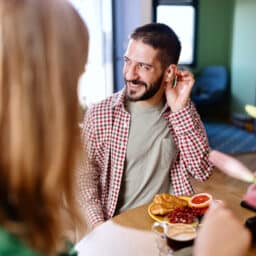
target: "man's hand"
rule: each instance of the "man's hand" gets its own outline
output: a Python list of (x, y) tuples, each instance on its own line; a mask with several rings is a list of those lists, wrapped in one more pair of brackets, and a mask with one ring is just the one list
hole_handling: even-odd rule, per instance
[[(194, 85), (194, 78), (192, 73), (188, 71), (184, 71), (178, 70), (176, 66), (174, 65), (169, 66), (170, 74), (166, 80), (165, 79), (166, 85), (166, 91), (165, 89), (166, 99), (168, 104), (172, 111), (172, 112), (176, 112), (184, 108), (188, 104), (193, 85)], [(173, 81), (176, 76), (176, 86), (173, 86)]]
[(223, 206), (215, 203), (215, 204), (211, 206), (209, 210), (206, 214), (203, 221), (202, 226), (199, 231), (195, 244), (194, 249), (194, 256), (200, 256), (241, 256), (246, 255), (250, 245), (251, 239), (250, 233), (234, 215), (230, 210)]

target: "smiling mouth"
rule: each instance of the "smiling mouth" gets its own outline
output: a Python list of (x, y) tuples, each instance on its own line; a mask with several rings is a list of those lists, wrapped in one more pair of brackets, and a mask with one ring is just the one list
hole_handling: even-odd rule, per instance
[(138, 82), (134, 81), (136, 82), (130, 81), (126, 81), (126, 83), (129, 89), (137, 89), (141, 87), (145, 87), (146, 89), (146, 85), (144, 83)]
[(127, 84), (130, 89), (136, 89), (142, 86), (141, 84), (135, 84), (131, 82), (128, 82)]

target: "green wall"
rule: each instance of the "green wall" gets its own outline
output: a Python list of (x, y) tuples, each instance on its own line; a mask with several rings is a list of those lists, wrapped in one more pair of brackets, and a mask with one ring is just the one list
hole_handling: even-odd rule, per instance
[(199, 7), (198, 39), (197, 56), (197, 64), (193, 71), (198, 73), (204, 66), (218, 64), (226, 66), (230, 72), (231, 92), (231, 112), (244, 112), (244, 104), (251, 104), (256, 105), (256, 63), (255, 65), (256, 56), (256, 0), (199, 0)]
[(230, 71), (231, 48), (232, 32), (233, 24), (234, 4), (234, 0), (199, 0), (198, 31), (197, 64), (194, 70), (196, 72), (200, 71), (204, 67), (208, 65), (217, 65), (215, 64), (225, 65)]
[(232, 96), (232, 111), (239, 112), (244, 112), (244, 104), (256, 104), (256, 63), (255, 65), (256, 57), (256, 0), (236, 0), (235, 13), (233, 40), (232, 55), (232, 65), (231, 69), (232, 81), (232, 86), (231, 90)]

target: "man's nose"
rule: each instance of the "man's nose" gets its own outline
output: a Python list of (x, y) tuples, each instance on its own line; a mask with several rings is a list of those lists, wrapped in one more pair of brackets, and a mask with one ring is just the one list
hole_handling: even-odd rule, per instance
[(124, 72), (126, 81), (127, 80), (133, 80), (138, 78), (139, 77), (137, 67), (136, 65), (131, 65), (124, 67)]

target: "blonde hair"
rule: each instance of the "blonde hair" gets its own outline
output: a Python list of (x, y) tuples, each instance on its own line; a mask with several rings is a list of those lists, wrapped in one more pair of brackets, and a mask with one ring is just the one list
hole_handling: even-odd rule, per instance
[(64, 203), (71, 216), (76, 216), (76, 210), (73, 193), (74, 175), (74, 170), (79, 148), (79, 133), (78, 120), (79, 110), (77, 92), (77, 83), (87, 61), (88, 43), (88, 33), (84, 23), (68, 1), (62, 0), (0, 0), (0, 144), (0, 225), (9, 230), (28, 243), (31, 247), (48, 255), (55, 252), (64, 232), (62, 208)]

